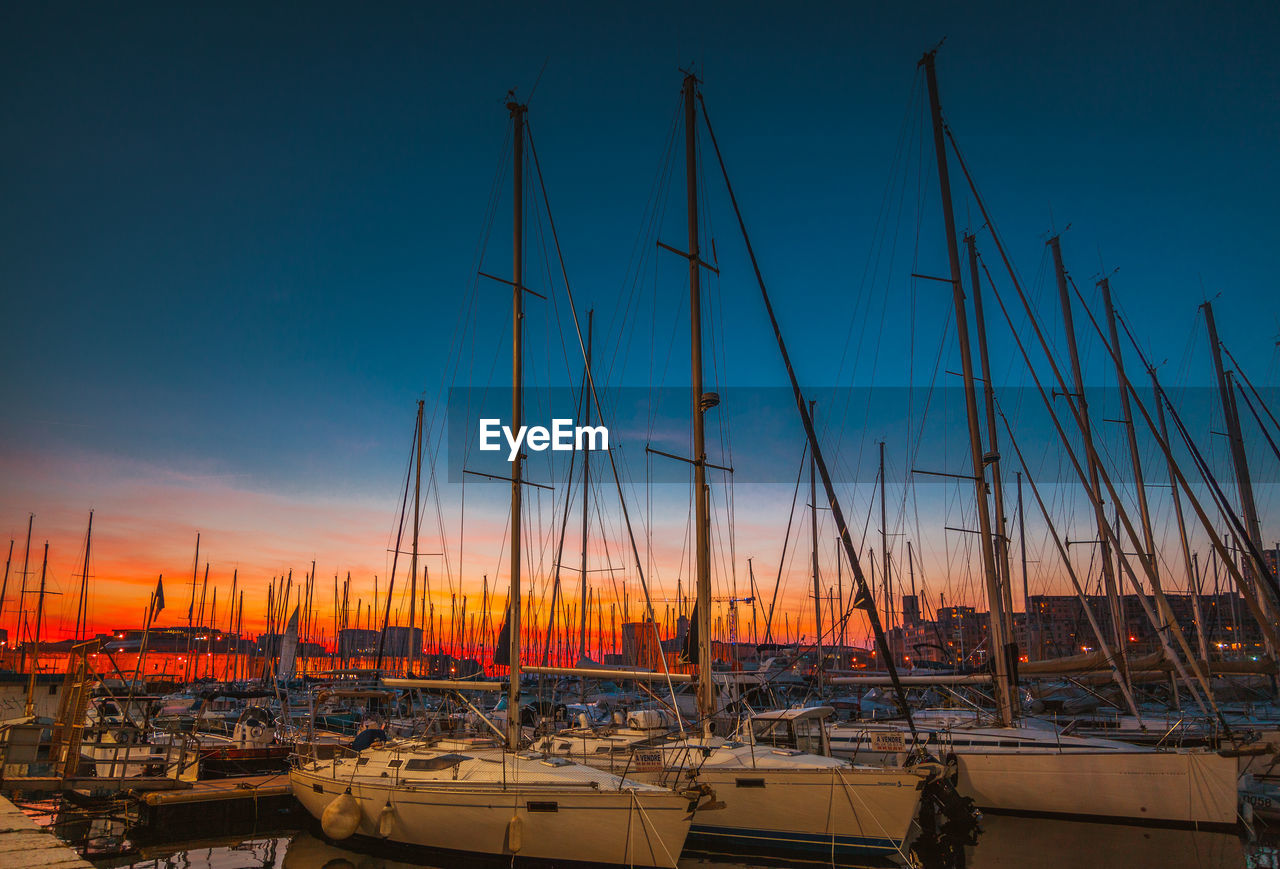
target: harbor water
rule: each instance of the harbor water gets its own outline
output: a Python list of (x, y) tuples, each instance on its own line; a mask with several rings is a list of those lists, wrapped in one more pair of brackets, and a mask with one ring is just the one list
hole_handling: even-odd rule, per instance
[[(277, 830), (132, 830), (127, 818), (52, 803), (26, 804), (24, 810), (77, 848), (99, 869), (446, 869), (509, 865), (507, 861), (472, 861), (452, 855), (435, 856), (369, 845), (341, 845), (326, 840), (313, 825), (300, 815), (291, 827)], [(1280, 827), (1266, 828), (1258, 823), (1252, 835), (988, 814), (983, 819), (977, 840), (948, 864), (924, 869), (1172, 869), (1280, 869)], [(711, 856), (687, 856), (680, 860), (680, 869), (753, 869), (821, 866), (830, 863), (717, 859)], [(216, 838), (196, 838), (217, 831), (230, 833)]]

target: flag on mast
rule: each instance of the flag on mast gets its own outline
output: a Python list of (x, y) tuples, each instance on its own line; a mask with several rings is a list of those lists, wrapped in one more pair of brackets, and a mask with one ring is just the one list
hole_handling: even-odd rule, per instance
[(152, 607), (149, 617), (152, 621), (165, 606), (165, 602), (161, 575), (158, 579), (157, 586), (153, 596)]

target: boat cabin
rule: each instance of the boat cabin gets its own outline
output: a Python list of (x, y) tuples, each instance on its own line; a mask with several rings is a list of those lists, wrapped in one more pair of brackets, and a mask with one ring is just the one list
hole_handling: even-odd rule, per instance
[(755, 744), (823, 756), (830, 756), (830, 748), (824, 721), (835, 712), (831, 706), (819, 706), (766, 711), (756, 714), (749, 719), (750, 735)]

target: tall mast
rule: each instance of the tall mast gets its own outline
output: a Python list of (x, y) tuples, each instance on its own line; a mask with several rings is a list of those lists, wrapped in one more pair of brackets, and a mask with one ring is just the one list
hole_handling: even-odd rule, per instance
[(193, 571), (188, 616), (188, 628), (186, 658), (184, 665), (184, 677), (189, 675), (190, 663), (194, 633), (194, 623), (196, 592), (196, 586), (198, 579), (198, 568), (200, 541), (200, 532), (197, 532), (197, 536), (193, 561)]
[(410, 572), (411, 580), (408, 629), (407, 672), (412, 675), (417, 656), (419, 644), (414, 641), (414, 635), (419, 547), (420, 511), (420, 493), (423, 429), (423, 415), (424, 401), (419, 398), (417, 410), (416, 431), (415, 493), (414, 518)]
[(989, 452), (985, 458), (990, 461), (996, 531), (993, 541), (1000, 584), (1003, 594), (1004, 624), (1006, 636), (1012, 641), (1015, 637), (1013, 626), (1012, 577), (1009, 555), (998, 437), (997, 430), (993, 376), (989, 358), (987, 335), (985, 325), (981, 283), (979, 275), (975, 236), (971, 233), (964, 235), (969, 262), (974, 311), (975, 328), (978, 341)]
[(33, 526), (34, 513), (30, 513), (24, 551), (23, 566), (19, 600), (17, 607), (18, 615), (12, 646), (21, 649), (18, 672), (24, 672), (26, 656), (25, 646), (22, 641), (22, 630), (24, 625), (26, 610), (25, 596), (26, 594), (27, 578), (29, 574), (29, 555), (31, 538)]
[(715, 706), (711, 672), (711, 618), (709, 500), (705, 465), (706, 461), (704, 415), (710, 404), (703, 392), (699, 228), (697, 179), (696, 124), (696, 77), (688, 72), (683, 85), (685, 130), (688, 249), (691, 325), (691, 380), (693, 407), (693, 451), (696, 535), (696, 614), (698, 637), (698, 713), (708, 731)]
[[(0, 621), (2, 621), (3, 606), (7, 591), (7, 586), (15, 541), (11, 538), (10, 545), (6, 562), (3, 580), (0, 584)], [(8, 649), (3, 650), (8, 652)]]
[[(1177, 621), (1163, 591), (1163, 583), (1160, 578), (1153, 530), (1129, 394), (1130, 384), (1125, 371), (1117, 326), (1117, 319), (1111, 295), (1108, 278), (1103, 278), (1097, 283), (1102, 295), (1108, 326), (1108, 335), (1121, 393), (1122, 421), (1125, 427), (1143, 534), (1144, 560), (1149, 564), (1149, 578), (1161, 621), (1165, 624), (1176, 625)], [(1182, 646), (1188, 660), (1195, 662), (1190, 650), (1183, 639)], [(1119, 540), (1119, 519), (1117, 514), (1116, 540)], [(1174, 701), (1178, 701), (1175, 679)], [(1182, 640), (1181, 628), (1176, 628), (1178, 636)], [(1174, 490), (1175, 504), (1177, 499), (1176, 486)]]
[(239, 597), (237, 605), (237, 614), (235, 636), (236, 634), (236, 654), (235, 665), (233, 668), (233, 679), (238, 680), (241, 674), (240, 657), (241, 644), (243, 635), (243, 622), (244, 590), (239, 591)]
[(1157, 569), (1155, 558), (1155, 542), (1145, 485), (1145, 480), (1139, 453), (1128, 388), (1128, 380), (1125, 371), (1116, 322), (1116, 315), (1112, 300), (1108, 278), (1102, 278), (1097, 285), (1101, 292), (1108, 325), (1109, 343), (1113, 349), (1117, 378), (1120, 385), (1122, 418), (1126, 433), (1134, 479), (1135, 492), (1139, 507), (1146, 555), (1152, 562), (1153, 569)]
[[(844, 658), (846, 645), (846, 627), (847, 623), (845, 599), (843, 588), (842, 560), (840, 556), (839, 541), (837, 537), (836, 542), (835, 559), (837, 574), (837, 596), (839, 609), (835, 616), (839, 621), (838, 632), (839, 656), (837, 660), (837, 666), (843, 669), (847, 665)], [(753, 604), (753, 618), (754, 616), (754, 602)]]
[(34, 693), (39, 667), (38, 657), (44, 605), (47, 568), (48, 542), (46, 541), (44, 548), (44, 554), (42, 564), (40, 585), (36, 610), (36, 620), (34, 636), (34, 646), (25, 713), (28, 717), (32, 716), (34, 711)]
[[(580, 574), (580, 629), (579, 658), (587, 657), (588, 590), (587, 581), (587, 555), (589, 495), (590, 478), (589, 473), (589, 459), (591, 450), (582, 450), (583, 470)], [(583, 388), (584, 426), (591, 426), (590, 371), (592, 358), (593, 310), (588, 310), (587, 315), (588, 320), (586, 340), (585, 371)], [(585, 680), (579, 679), (581, 685), (585, 703)]]
[[(1022, 472), (1016, 472), (1017, 490), (1017, 505), (1019, 521), (1019, 534), (1025, 628), (1027, 633), (1028, 660), (1033, 660), (1042, 656), (1043, 651), (1040, 647), (1039, 617), (1029, 602), (1029, 589), (1026, 548), (1025, 515), (1022, 488)], [(1031, 649), (1035, 649), (1035, 658), (1031, 654)]]
[[(1207, 301), (1202, 305), (1208, 330), (1208, 336), (1218, 384), (1228, 436), (1245, 530), (1254, 545), (1254, 551), (1262, 552), (1260, 527), (1234, 394), (1223, 366), (1220, 344), (1211, 302)], [(1266, 564), (1255, 564), (1251, 556), (1250, 560), (1254, 571), (1267, 571)]]
[[(233, 582), (229, 607), (228, 628), (224, 640), (224, 679), (228, 677), (226, 673), (230, 666), (232, 660), (230, 646), (231, 638), (235, 633), (235, 622), (237, 602), (238, 568), (234, 568), (233, 573)], [(337, 634), (335, 630), (335, 643)]]
[(961, 356), (973, 478), (985, 580), (990, 610), (990, 649), (995, 671), (994, 691), (1000, 724), (1008, 726), (1014, 719), (1013, 690), (1010, 676), (1003, 614), (1003, 597), (997, 576), (980, 431), (967, 315), (961, 280), (961, 270), (944, 140), (944, 132), (936, 79), (934, 51), (924, 54), (921, 63), (925, 66), (943, 211), (958, 339)]
[[(816, 650), (815, 669), (817, 680), (817, 689), (820, 695), (823, 688), (823, 666), (824, 660), (822, 639), (823, 635), (820, 578), (818, 552), (818, 518), (816, 496), (816, 463), (811, 452), (810, 471), (810, 502), (812, 542), (811, 547), (812, 574), (815, 622), (815, 646)], [(813, 418), (816, 401), (810, 400), (809, 405), (811, 418)]]
[[(1089, 486), (1097, 524), (1099, 552), (1105, 591), (1110, 607), (1113, 641), (1127, 679), (1126, 631), (1124, 614), (1119, 594), (1104, 508), (1095, 450), (1090, 443), (1085, 443)], [(1078, 418), (1082, 439), (1091, 441), (1092, 435), (1075, 332), (1074, 323), (1065, 269), (1061, 252), (1060, 237), (1054, 236), (1047, 241), (1052, 253), (1062, 311), (1067, 346), (1072, 369), (1075, 398), (1078, 408)]]
[(880, 522), (881, 552), (881, 565), (884, 582), (886, 614), (886, 625), (891, 631), (894, 625), (892, 593), (891, 592), (888, 553), (886, 509), (885, 464), (884, 458), (885, 452), (885, 444), (883, 439), (879, 444)]
[(74, 641), (78, 643), (83, 639), (82, 632), (87, 630), (87, 610), (86, 606), (87, 592), (87, 580), (90, 557), (93, 511), (89, 512), (88, 527), (86, 535), (84, 560), (82, 568), (82, 579), (77, 607), (76, 624), (74, 635)]
[[(1179, 488), (1175, 479), (1173, 459), (1170, 453), (1168, 460), (1171, 496), (1178, 528), (1181, 548), (1192, 604), (1198, 647), (1201, 657), (1206, 663), (1210, 661), (1209, 650), (1201, 605), (1201, 591), (1198, 573), (1198, 565), (1190, 550)], [(1166, 443), (1170, 443), (1164, 407), (1164, 403), (1160, 399), (1160, 388), (1155, 368), (1151, 367), (1149, 371), (1156, 399), (1160, 438)]]
[[(519, 431), (522, 424), (523, 397), (522, 390), (523, 264), (523, 143), (526, 106), (511, 100), (507, 105), (513, 126), (513, 279), (512, 416), (511, 431)], [(511, 464), (510, 602), (509, 611), (510, 662), (507, 713), (507, 744), (512, 751), (519, 749), (521, 733), (520, 698), (521, 604), (521, 580), (522, 454), (517, 454)]]

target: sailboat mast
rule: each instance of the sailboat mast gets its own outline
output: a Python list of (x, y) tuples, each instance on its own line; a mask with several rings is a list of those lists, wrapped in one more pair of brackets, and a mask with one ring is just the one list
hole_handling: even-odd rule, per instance
[[(842, 560), (840, 556), (839, 541), (837, 537), (834, 551), (837, 576), (837, 592), (838, 610), (834, 617), (838, 619), (838, 632), (833, 638), (838, 641), (837, 667), (843, 669), (846, 665), (846, 629), (847, 621), (845, 597), (843, 587)], [(753, 602), (753, 619), (754, 617), (755, 607)], [(758, 643), (758, 639), (754, 640)]]
[(25, 620), (26, 610), (25, 596), (27, 592), (27, 578), (29, 574), (29, 559), (30, 545), (33, 526), (34, 514), (30, 512), (24, 552), (23, 567), (20, 588), (19, 601), (17, 606), (18, 616), (14, 636), (11, 642), (11, 648), (21, 648), (18, 671), (20, 673), (25, 669), (26, 651), (22, 639), (22, 632)]
[(419, 550), (421, 467), (423, 432), (423, 415), (424, 401), (419, 398), (417, 410), (416, 434), (415, 489), (414, 522), (412, 540), (411, 566), (410, 575), (411, 579), (408, 628), (407, 673), (413, 675), (419, 644), (414, 642), (415, 613), (416, 609), (417, 573)]
[[(1191, 600), (1198, 646), (1202, 661), (1210, 661), (1209, 651), (1201, 605), (1201, 590), (1198, 574), (1198, 566), (1190, 550), (1180, 492), (1174, 476), (1174, 465), (1171, 454), (1168, 461), (1171, 497), (1178, 529), (1180, 542)], [(1170, 442), (1164, 408), (1164, 404), (1160, 399), (1160, 387), (1155, 369), (1151, 367), (1148, 372), (1151, 378), (1156, 401), (1160, 437), (1166, 444)]]
[[(1160, 578), (1151, 518), (1129, 395), (1130, 385), (1124, 366), (1117, 326), (1117, 319), (1111, 295), (1108, 278), (1103, 278), (1097, 283), (1102, 295), (1108, 327), (1108, 336), (1121, 393), (1122, 421), (1125, 427), (1143, 535), (1144, 560), (1149, 567), (1149, 578), (1160, 619), (1166, 624), (1176, 624), (1176, 618), (1163, 591), (1163, 583)], [(1195, 661), (1179, 630), (1178, 636), (1188, 661)], [(1178, 700), (1175, 679), (1173, 683), (1175, 705)], [(1120, 536), (1117, 527), (1116, 540)]]
[[(821, 596), (818, 550), (818, 519), (816, 493), (816, 463), (811, 452), (810, 460), (811, 557), (815, 623), (815, 670), (819, 695), (821, 695), (823, 688), (823, 666), (824, 660), (822, 640), (823, 636)], [(809, 405), (811, 419), (814, 416), (816, 401), (810, 400)]]
[(700, 268), (696, 135), (696, 77), (691, 72), (685, 76), (683, 87), (685, 132), (688, 250), (691, 322), (691, 380), (693, 407), (693, 453), (696, 526), (696, 614), (698, 637), (698, 713), (707, 730), (715, 707), (711, 672), (711, 619), (709, 497), (706, 481), (706, 460), (704, 414), (709, 404), (703, 390)]
[[(585, 658), (587, 654), (587, 597), (588, 593), (587, 574), (588, 513), (590, 480), (589, 471), (589, 462), (591, 450), (583, 450), (582, 522), (581, 527), (580, 598), (581, 605), (580, 626), (579, 658)], [(593, 318), (594, 311), (590, 309), (587, 313), (587, 329), (583, 402), (584, 406), (584, 426), (591, 426), (590, 373), (592, 358)], [(579, 680), (583, 688), (585, 703), (585, 680)]]
[(1015, 637), (1013, 622), (1012, 583), (1000, 458), (996, 420), (995, 399), (992, 371), (990, 363), (975, 236), (970, 233), (964, 237), (969, 261), (975, 327), (978, 343), (990, 461), (995, 525), (994, 546), (1003, 601), (1004, 630), (1011, 642)]
[[(3, 606), (7, 591), (7, 586), (15, 541), (11, 537), (9, 550), (6, 562), (3, 580), (0, 584), (0, 616), (2, 616), (3, 610)], [(5, 651), (9, 651), (6, 647)]]
[(197, 532), (197, 536), (193, 561), (193, 569), (188, 616), (188, 633), (186, 647), (186, 658), (184, 662), (184, 678), (188, 678), (194, 631), (194, 623), (196, 592), (196, 587), (198, 579), (198, 567), (201, 532)]
[[(513, 278), (512, 414), (511, 431), (519, 431), (522, 425), (522, 382), (523, 268), (523, 147), (526, 106), (513, 100), (507, 103), (513, 127)], [(509, 612), (510, 662), (507, 711), (507, 746), (513, 751), (519, 748), (521, 733), (520, 701), (521, 607), (521, 577), (522, 455), (518, 453), (511, 463), (510, 603)]]
[[(1022, 484), (1022, 472), (1016, 473), (1017, 494), (1017, 505), (1019, 525), (1019, 536), (1024, 612), (1024, 620), (1028, 650), (1028, 660), (1035, 660), (1042, 657), (1043, 651), (1040, 647), (1040, 633), (1038, 625), (1039, 619), (1029, 600), (1029, 586), (1027, 565), (1025, 517)], [(1032, 649), (1036, 650), (1033, 658)]]
[[(1123, 607), (1119, 598), (1117, 581), (1108, 534), (1095, 451), (1086, 443), (1086, 454), (1089, 486), (1094, 502), (1104, 586), (1110, 605), (1113, 640), (1127, 677), (1126, 645), (1127, 633)], [(1092, 438), (1087, 402), (1084, 392), (1083, 376), (1078, 351), (1073, 317), (1059, 237), (1055, 236), (1047, 240), (1053, 256), (1069, 358), (1072, 369), (1075, 400), (1079, 409), (1079, 418), (1082, 437), (1087, 440)]]
[(926, 74), (945, 228), (958, 339), (961, 356), (973, 478), (980, 535), (980, 544), (990, 612), (990, 649), (995, 671), (994, 690), (999, 719), (1002, 725), (1008, 726), (1014, 718), (1013, 693), (1006, 652), (1007, 644), (1002, 613), (1003, 598), (996, 569), (981, 437), (977, 408), (972, 355), (970, 350), (968, 321), (961, 281), (961, 271), (944, 139), (944, 132), (937, 86), (934, 52), (928, 52), (922, 59)]
[[(880, 535), (881, 539), (881, 563), (886, 611), (886, 624), (891, 631), (894, 626), (893, 603), (890, 582), (887, 535), (885, 471), (885, 444), (883, 440), (879, 444)], [(890, 653), (893, 653), (892, 647), (890, 643)]]
[(74, 642), (78, 643), (83, 639), (82, 631), (87, 631), (87, 610), (86, 606), (87, 580), (89, 566), (91, 543), (93, 512), (92, 509), (89, 514), (87, 531), (86, 536), (84, 560), (82, 568), (82, 579), (77, 607), (76, 625), (74, 635)]
[(1128, 381), (1123, 363), (1114, 308), (1108, 278), (1103, 278), (1096, 283), (1101, 292), (1108, 327), (1109, 343), (1113, 349), (1117, 378), (1120, 383), (1122, 419), (1125, 428), (1134, 476), (1135, 492), (1139, 507), (1147, 559), (1152, 559), (1153, 570), (1156, 566), (1154, 537), (1144, 479), (1129, 396)]
[[(1260, 528), (1251, 480), (1234, 394), (1224, 369), (1221, 353), (1221, 348), (1211, 302), (1207, 301), (1202, 305), (1207, 326), (1211, 351), (1223, 409), (1245, 530), (1254, 545), (1254, 551), (1262, 552)], [(1266, 573), (1268, 569), (1265, 564), (1254, 564), (1252, 569)]]
[(32, 661), (26, 701), (25, 715), (29, 717), (33, 715), (34, 709), (34, 694), (39, 668), (38, 658), (44, 606), (47, 570), (48, 541), (45, 542), (36, 614), (35, 632), (33, 637), (34, 645)]

